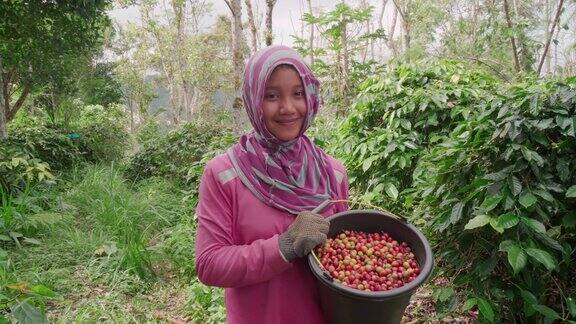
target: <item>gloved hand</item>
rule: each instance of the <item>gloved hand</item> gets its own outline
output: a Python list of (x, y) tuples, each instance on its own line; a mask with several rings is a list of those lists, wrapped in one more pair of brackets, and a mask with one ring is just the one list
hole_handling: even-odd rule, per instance
[(318, 214), (306, 211), (299, 213), (293, 223), (288, 227), (287, 231), (280, 235), (279, 240), (279, 247), (282, 254), (289, 262), (293, 261), (296, 257), (302, 257), (308, 254), (316, 246), (323, 243), (327, 240), (327, 236), (329, 228), (329, 221)]

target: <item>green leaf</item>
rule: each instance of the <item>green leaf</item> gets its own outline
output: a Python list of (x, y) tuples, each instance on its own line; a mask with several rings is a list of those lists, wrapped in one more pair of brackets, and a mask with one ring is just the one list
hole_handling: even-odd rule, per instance
[(364, 161), (362, 165), (362, 168), (365, 173), (370, 167), (374, 161), (378, 159), (378, 155), (374, 155), (372, 156), (371, 156), (365, 160)]
[(576, 198), (576, 185), (574, 185), (572, 186), (568, 189), (566, 193), (566, 197), (571, 198)]
[(512, 267), (514, 271), (514, 274), (516, 274), (524, 268), (526, 264), (527, 258), (526, 254), (525, 253), (519, 245), (513, 245), (508, 248), (508, 261), (509, 263)]
[(573, 297), (570, 297), (566, 298), (566, 301), (568, 309), (572, 317), (576, 317), (576, 302)]
[(466, 311), (470, 310), (473, 307), (477, 304), (477, 299), (475, 298), (470, 298), (464, 303), (463, 308), (463, 310)]
[(30, 244), (36, 245), (40, 245), (42, 244), (39, 240), (32, 238), (25, 237), (23, 241)]
[(511, 169), (510, 168), (506, 168), (502, 170), (497, 172), (488, 174), (484, 176), (484, 179), (489, 180), (496, 181), (500, 181), (505, 179), (508, 175)]
[(576, 211), (565, 215), (564, 216), (562, 220), (562, 224), (567, 227), (571, 228), (576, 227)]
[(499, 216), (497, 221), (499, 226), (505, 229), (511, 228), (515, 226), (519, 223), (519, 219), (515, 214), (509, 213), (504, 214)]
[(464, 228), (467, 230), (470, 230), (475, 228), (484, 226), (490, 222), (490, 217), (484, 214), (477, 216), (473, 218), (466, 224)]
[(498, 206), (503, 197), (502, 195), (494, 195), (496, 196), (491, 196), (487, 197), (481, 205), (480, 208), (482, 211), (486, 212), (490, 211)]
[(512, 176), (508, 178), (508, 185), (510, 190), (514, 196), (516, 196), (520, 194), (522, 190), (522, 185), (520, 180), (515, 176)]
[(56, 295), (56, 293), (49, 288), (43, 285), (37, 285), (30, 288), (30, 291), (36, 294), (49, 297), (55, 297)]
[(520, 292), (524, 302), (523, 309), (524, 312), (526, 316), (530, 317), (531, 316), (535, 313), (535, 311), (533, 307), (534, 305), (538, 304), (538, 302), (535, 296), (529, 291), (525, 290), (521, 290)]
[(459, 202), (453, 206), (451, 214), (450, 221), (453, 225), (454, 224), (461, 218), (464, 205), (464, 204), (465, 203)]
[(561, 318), (557, 312), (550, 308), (544, 305), (533, 305), (533, 308), (541, 314), (545, 316), (547, 318), (552, 320), (561, 319)]
[(521, 222), (535, 232), (545, 234), (546, 232), (545, 226), (539, 221), (534, 219), (524, 217), (520, 217)]
[(445, 287), (443, 288), (442, 288), (438, 296), (438, 300), (442, 302), (444, 302), (454, 295), (454, 289), (451, 287)]
[(554, 200), (553, 196), (547, 191), (538, 189), (534, 191), (536, 195), (540, 196), (541, 197), (547, 201), (549, 202), (553, 202)]
[(492, 307), (489, 302), (484, 299), (480, 297), (477, 298), (477, 303), (480, 314), (490, 322), (494, 322), (494, 313)]
[(516, 244), (517, 243), (511, 240), (504, 240), (506, 241), (502, 241), (499, 246), (499, 251), (506, 252), (510, 249), (510, 247)]
[(43, 324), (48, 323), (46, 316), (39, 309), (25, 301), (19, 304), (14, 306), (11, 310), (11, 315), (21, 324)]
[(553, 256), (551, 255), (547, 252), (543, 250), (534, 248), (526, 248), (526, 253), (535, 260), (541, 263), (550, 271), (556, 268), (557, 264), (557, 263)]
[(494, 230), (501, 234), (504, 232), (505, 228), (501, 226), (497, 219), (495, 218), (491, 218), (490, 220), (490, 224)]
[(395, 186), (395, 185), (391, 183), (387, 183), (385, 186), (385, 191), (392, 199), (397, 200), (398, 196), (398, 190)]
[(532, 193), (528, 192), (527, 192), (521, 196), (519, 200), (520, 204), (526, 208), (528, 208), (535, 204), (537, 200), (537, 199)]

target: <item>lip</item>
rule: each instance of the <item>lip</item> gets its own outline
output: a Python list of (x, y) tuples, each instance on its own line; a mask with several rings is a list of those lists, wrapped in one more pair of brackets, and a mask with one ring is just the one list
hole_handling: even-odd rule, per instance
[(286, 126), (290, 126), (295, 124), (299, 119), (292, 119), (294, 120), (280, 121), (276, 121), (278, 124)]

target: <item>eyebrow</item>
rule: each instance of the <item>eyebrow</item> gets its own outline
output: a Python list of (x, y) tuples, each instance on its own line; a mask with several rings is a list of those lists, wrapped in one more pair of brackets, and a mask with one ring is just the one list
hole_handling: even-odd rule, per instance
[[(273, 86), (266, 86), (265, 90), (279, 90), (280, 88), (281, 87)], [(292, 88), (294, 89), (300, 88), (304, 89), (304, 86), (302, 85), (297, 85)]]

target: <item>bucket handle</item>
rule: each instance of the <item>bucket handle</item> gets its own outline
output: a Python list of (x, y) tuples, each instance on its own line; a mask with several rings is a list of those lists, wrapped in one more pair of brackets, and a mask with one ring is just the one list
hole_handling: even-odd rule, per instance
[(369, 203), (363, 202), (356, 200), (357, 201), (346, 199), (339, 199), (335, 200), (327, 199), (310, 212), (318, 213), (325, 209), (329, 205), (333, 203), (343, 203), (341, 202), (352, 204), (363, 206), (372, 209), (379, 211), (383, 213), (387, 216), (392, 217), (407, 223), (407, 219), (403, 216), (399, 216), (383, 208)]

